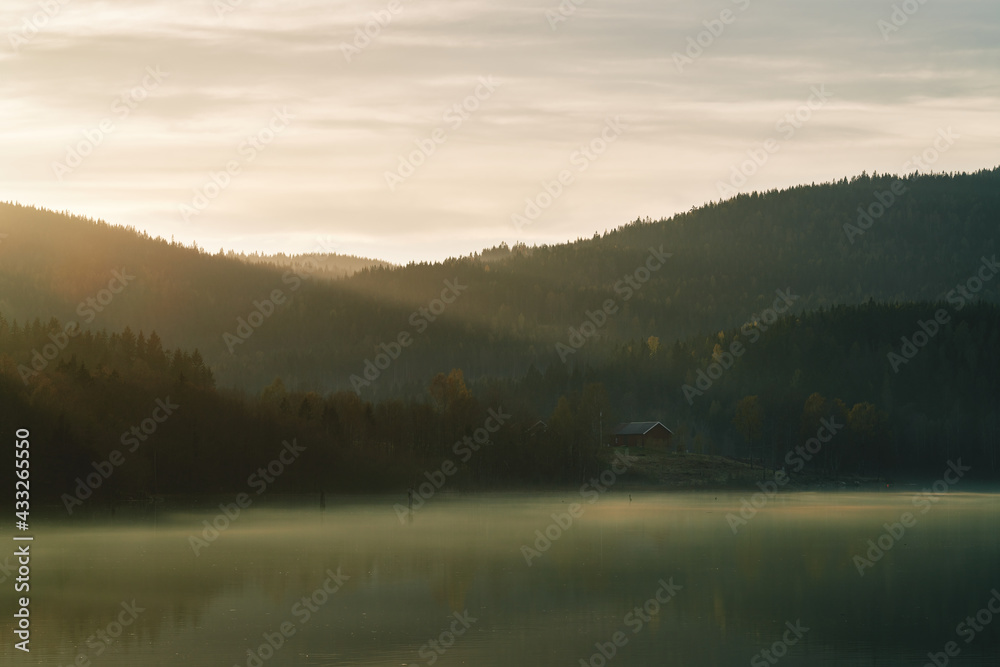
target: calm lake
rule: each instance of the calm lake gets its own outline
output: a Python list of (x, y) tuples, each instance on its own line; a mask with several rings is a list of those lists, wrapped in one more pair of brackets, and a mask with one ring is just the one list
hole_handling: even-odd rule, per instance
[(882, 493), (780, 493), (754, 515), (737, 520), (745, 494), (697, 493), (657, 494), (610, 492), (597, 499), (570, 492), (536, 495), (514, 494), (432, 498), (408, 520), (400, 520), (396, 497), (329, 502), (325, 510), (253, 505), (209, 541), (201, 532), (219, 510), (162, 512), (156, 522), (129, 522), (121, 515), (69, 524), (39, 524), (31, 547), (31, 654), (15, 650), (13, 575), (0, 571), (5, 630), (0, 655), (3, 665), (186, 666), (515, 666), (916, 665), (929, 664), (928, 653), (939, 654), (939, 664), (995, 665), (1000, 649), (1000, 601), (1000, 495), (951, 492), (921, 503), (916, 489)]

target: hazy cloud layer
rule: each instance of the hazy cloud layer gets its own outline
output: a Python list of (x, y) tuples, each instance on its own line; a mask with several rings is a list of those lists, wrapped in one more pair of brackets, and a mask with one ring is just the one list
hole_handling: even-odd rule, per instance
[[(740, 1), (736, 2), (563, 1), (564, 21), (553, 24), (560, 3), (402, 0), (390, 2), (48, 0), (0, 4), (0, 147), (0, 198), (98, 217), (210, 248), (306, 251), (334, 237), (343, 251), (401, 261), (462, 254), (502, 241), (551, 242), (591, 235), (640, 216), (660, 217), (721, 197), (718, 182), (730, 182), (732, 170), (771, 138), (780, 147), (737, 190), (763, 189), (837, 178), (866, 170), (899, 172), (910, 157), (932, 147), (942, 127), (960, 136), (929, 168), (943, 172), (996, 166), (1000, 147), (1000, 15), (994, 3), (968, 0), (909, 0), (893, 19), (893, 2)], [(532, 223), (518, 229), (512, 221), (565, 169), (574, 179)], [(414, 173), (389, 189), (385, 173), (397, 171), (401, 157), (432, 143), (435, 129), (444, 140)], [(364, 48), (343, 54), (375, 12), (391, 18)], [(577, 151), (602, 134), (616, 139), (594, 160)], [(466, 118), (451, 109), (479, 91)], [(68, 171), (55, 165), (76, 163), (73, 150), (90, 152)], [(621, 132), (608, 134), (606, 122), (618, 116)], [(778, 124), (797, 109), (803, 122)], [(220, 177), (231, 161), (240, 173)], [(678, 64), (675, 53), (698, 56)], [(197, 193), (214, 195), (201, 207)]]

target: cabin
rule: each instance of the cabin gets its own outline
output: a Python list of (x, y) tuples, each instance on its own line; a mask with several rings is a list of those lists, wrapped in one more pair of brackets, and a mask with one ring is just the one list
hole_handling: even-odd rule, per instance
[(671, 430), (658, 421), (634, 422), (620, 424), (614, 431), (612, 445), (618, 447), (660, 448), (669, 449), (670, 445), (670, 440), (673, 434)]

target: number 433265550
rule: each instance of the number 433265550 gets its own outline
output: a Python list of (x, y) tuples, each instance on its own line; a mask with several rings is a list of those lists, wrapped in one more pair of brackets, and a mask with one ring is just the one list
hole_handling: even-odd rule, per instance
[(27, 521), (29, 507), (29, 463), (30, 453), (29, 433), (27, 429), (20, 429), (16, 432), (15, 473), (18, 480), (15, 485), (15, 508), (17, 518), (23, 521)]

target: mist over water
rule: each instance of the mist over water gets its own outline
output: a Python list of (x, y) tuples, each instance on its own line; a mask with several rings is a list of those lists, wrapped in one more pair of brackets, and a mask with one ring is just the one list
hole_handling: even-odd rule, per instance
[[(31, 654), (17, 653), (7, 641), (0, 650), (4, 664), (71, 665), (82, 653), (94, 666), (309, 665), (536, 665), (746, 665), (776, 645), (783, 665), (923, 665), (950, 641), (957, 642), (960, 665), (993, 665), (1000, 646), (1000, 624), (986, 625), (967, 642), (955, 627), (985, 607), (1000, 584), (1000, 500), (992, 494), (948, 493), (922, 513), (912, 493), (779, 493), (744, 523), (737, 523), (743, 494), (629, 494), (611, 491), (592, 503), (575, 492), (432, 498), (406, 521), (392, 507), (406, 498), (387, 497), (350, 501), (329, 500), (326, 509), (250, 508), (198, 549), (191, 542), (219, 512), (166, 511), (153, 526), (121, 520), (39, 527), (33, 549)], [(858, 561), (880, 540), (892, 546), (859, 573)], [(907, 511), (916, 519), (910, 527), (892, 528)], [(4, 608), (14, 608), (12, 587), (4, 585)]]

